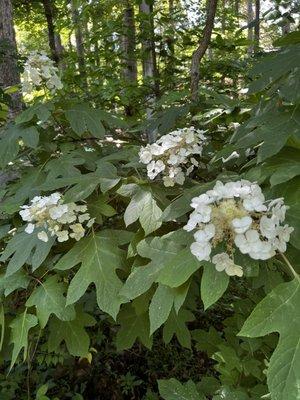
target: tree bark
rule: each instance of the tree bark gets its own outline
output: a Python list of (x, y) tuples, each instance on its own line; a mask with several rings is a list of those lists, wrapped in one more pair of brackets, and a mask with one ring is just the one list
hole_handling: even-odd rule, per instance
[(206, 22), (205, 27), (203, 33), (203, 37), (198, 47), (194, 52), (192, 56), (191, 71), (190, 69), (191, 79), (191, 97), (193, 101), (196, 101), (198, 97), (198, 90), (200, 78), (200, 73), (199, 71), (200, 63), (210, 43), (212, 31), (213, 29), (218, 0), (209, 0), (208, 3)]
[[(12, 5), (10, 0), (0, 0), (0, 43), (2, 50), (0, 56), (0, 85), (2, 89), (11, 86), (20, 85), (20, 76), (17, 65), (17, 47), (13, 22), (13, 14)], [(10, 113), (10, 117), (12, 117), (22, 109), (21, 92), (19, 91), (11, 95), (11, 103), (9, 109)]]
[(260, 0), (255, 0), (255, 17), (254, 36), (254, 50), (256, 53), (259, 49), (260, 41)]
[(254, 40), (253, 33), (253, 28), (250, 24), (252, 23), (254, 18), (253, 11), (253, 5), (252, 0), (247, 0), (247, 9), (248, 35), (248, 40), (250, 43), (248, 47), (248, 53), (250, 56), (253, 52), (253, 38)]
[[(150, 88), (150, 93), (147, 97), (147, 110), (146, 108), (147, 119), (150, 119), (152, 117), (153, 111), (155, 104), (159, 91), (159, 86), (157, 70), (155, 46), (154, 37), (153, 8), (152, 6), (148, 5), (146, 1), (142, 0), (139, 7), (141, 20), (140, 28), (142, 37), (142, 54), (143, 76), (144, 84)], [(148, 131), (147, 133), (148, 141), (151, 143), (155, 141), (156, 137), (156, 131)]]
[(72, 19), (74, 27), (75, 33), (76, 48), (78, 64), (78, 67), (81, 78), (82, 76), (83, 83), (85, 87), (87, 86), (86, 75), (85, 54), (84, 44), (83, 37), (82, 28), (80, 22), (79, 13), (76, 2), (75, 0), (71, 0), (71, 9)]
[(55, 31), (54, 18), (54, 0), (42, 0), (45, 15), (47, 23), (48, 31), (48, 40), (52, 58), (58, 66), (60, 60), (60, 56), (61, 56), (58, 46), (58, 39), (59, 41), (60, 43), (60, 37), (59, 40)]
[[(127, 0), (123, 16), (123, 28), (122, 43), (123, 73), (123, 77), (126, 85), (133, 85), (137, 83), (137, 63), (135, 53), (136, 36), (135, 27), (134, 10), (133, 6), (130, 2), (130, 0)], [(125, 114), (128, 116), (133, 116), (135, 112), (133, 105), (125, 105)]]

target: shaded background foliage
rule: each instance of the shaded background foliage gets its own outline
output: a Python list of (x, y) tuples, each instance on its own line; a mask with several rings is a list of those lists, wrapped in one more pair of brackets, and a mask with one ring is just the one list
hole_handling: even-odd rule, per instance
[[(161, 297), (158, 311), (151, 303), (157, 288), (156, 278), (148, 284), (146, 278), (135, 286), (131, 284), (133, 268), (168, 263), (166, 247), (180, 256), (190, 242), (181, 230), (190, 209), (190, 199), (211, 187), (217, 178), (226, 181), (244, 178), (260, 183), (269, 198), (284, 196), (289, 208), (287, 220), (295, 229), (288, 251), (288, 258), (299, 271), (299, 59), (299, 5), (295, 2), (276, 1), (264, 2), (223, 1), (218, 3), (211, 42), (200, 65), (200, 83), (195, 102), (190, 99), (190, 69), (193, 52), (201, 42), (209, 4), (184, 1), (149, 1), (116, 3), (112, 1), (17, 1), (12, 2), (17, 48), (8, 47), (14, 53), (13, 61), (21, 74), (25, 57), (33, 50), (45, 51), (57, 62), (64, 86), (54, 97), (39, 91), (24, 99), (23, 112), (15, 116), (18, 88), (1, 76), (1, 139), (0, 143), (1, 185), (1, 263), (0, 290), (2, 301), (0, 317), (2, 350), (1, 354), (0, 399), (159, 399), (259, 399), (270, 394), (273, 400), (295, 400), (300, 396), (294, 381), (285, 376), (277, 383), (269, 367), (272, 354), (281, 356), (279, 345), (291, 342), (283, 325), (291, 328), (296, 337), (299, 326), (299, 314), (292, 299), (287, 299), (287, 320), (260, 330), (248, 321), (244, 327), (244, 336), (238, 336), (246, 319), (261, 300), (285, 288), (284, 293), (293, 293), (294, 282), (280, 259), (259, 263), (244, 259), (245, 279), (231, 279), (228, 288), (218, 273), (212, 286), (199, 264), (196, 271), (188, 272), (180, 259), (172, 258), (178, 284), (174, 292), (182, 290), (186, 295), (178, 312), (164, 310), (165, 297)], [(192, 125), (206, 131), (211, 141), (203, 156), (204, 168), (195, 171), (184, 187), (164, 188), (159, 180), (149, 183), (136, 155), (140, 145), (175, 128)], [(17, 210), (35, 195), (62, 190), (67, 201), (86, 201), (91, 215), (96, 217), (95, 232), (76, 244), (69, 242), (52, 247), (24, 234)], [(105, 292), (88, 261), (97, 256), (117, 274), (105, 271), (105, 280), (114, 282), (113, 290)], [(80, 268), (72, 260), (72, 252), (84, 244), (88, 246)], [(297, 354), (291, 354), (282, 360), (293, 371), (299, 371)], [(1, 37), (1, 64), (8, 61), (7, 44)], [(69, 299), (70, 321), (63, 321), (59, 317), (65, 310), (65, 296)], [(88, 289), (75, 279), (78, 273), (88, 278)], [(241, 157), (226, 163), (221, 161), (237, 150)], [(60, 310), (51, 304), (51, 296), (63, 302)], [(148, 331), (153, 324), (163, 325), (153, 335)], [(49, 295), (48, 310), (38, 307)], [(263, 307), (257, 318), (268, 320)], [(131, 203), (130, 221), (126, 220), (126, 210)], [(128, 298), (122, 302), (119, 297), (119, 289)], [(7, 0), (0, 2), (2, 10), (9, 5)], [(194, 265), (190, 254), (186, 265)], [(147, 206), (140, 210), (141, 198)], [(13, 238), (11, 229), (19, 229)], [(159, 322), (153, 318), (163, 315)], [(44, 328), (41, 319), (48, 322)]]

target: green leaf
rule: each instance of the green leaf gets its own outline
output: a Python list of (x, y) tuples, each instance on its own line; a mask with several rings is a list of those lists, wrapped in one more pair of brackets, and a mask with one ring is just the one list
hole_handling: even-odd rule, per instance
[(159, 284), (154, 295), (150, 304), (149, 310), (150, 326), (150, 334), (156, 331), (167, 319), (172, 309), (174, 301), (174, 294), (172, 289), (166, 286)]
[(0, 261), (6, 261), (10, 257), (11, 257), (6, 270), (6, 277), (10, 276), (16, 272), (26, 263), (32, 265), (33, 272), (41, 265), (48, 255), (53, 244), (55, 239), (50, 237), (48, 242), (43, 242), (37, 238), (37, 233), (36, 231), (30, 235), (25, 232), (17, 233), (8, 243), (0, 259)]
[(218, 394), (214, 396), (212, 400), (250, 400), (249, 396), (243, 390), (230, 388), (230, 387), (225, 386), (218, 390)]
[(156, 331), (168, 318), (173, 306), (177, 314), (185, 300), (188, 290), (189, 284), (182, 285), (181, 287), (175, 288), (171, 288), (161, 284), (159, 284), (153, 297), (151, 301), (149, 309), (150, 327), (150, 334)]
[(121, 310), (118, 318), (118, 322), (121, 326), (117, 333), (116, 341), (117, 349), (120, 350), (130, 349), (138, 338), (146, 347), (150, 349), (152, 345), (152, 338), (149, 331), (150, 327), (148, 313), (146, 312), (142, 313), (138, 313), (132, 304), (126, 304)]
[(67, 298), (67, 304), (73, 304), (79, 300), (93, 282), (96, 287), (97, 301), (100, 309), (108, 313), (115, 319), (123, 299), (119, 294), (122, 284), (121, 280), (116, 276), (116, 269), (122, 267), (122, 264), (124, 252), (119, 249), (117, 239), (109, 239), (93, 232), (90, 236), (82, 239), (74, 245), (74, 246), (68, 253), (63, 256), (55, 266), (56, 270), (67, 270), (74, 267), (80, 263), (80, 267), (71, 281), (68, 289)]
[(9, 276), (5, 276), (5, 274), (0, 274), (0, 293), (2, 296), (3, 292), (6, 297), (11, 293), (18, 289), (26, 289), (30, 281), (30, 280), (29, 276), (22, 270), (20, 270), (15, 273)]
[(11, 341), (13, 344), (13, 349), (11, 361), (10, 368), (11, 369), (15, 363), (20, 352), (24, 347), (24, 358), (23, 356), (24, 362), (27, 356), (28, 340), (28, 336), (29, 330), (37, 325), (38, 321), (36, 316), (27, 313), (26, 309), (22, 314), (18, 315), (10, 324), (11, 332)]
[(95, 201), (96, 202), (90, 203), (88, 204), (88, 208), (91, 216), (94, 217), (96, 217), (100, 215), (103, 215), (107, 217), (111, 217), (115, 215), (117, 213), (115, 209), (111, 206), (109, 204), (105, 203), (105, 199), (101, 198), (100, 198)]
[(146, 235), (156, 230), (160, 227), (162, 223), (161, 219), (162, 213), (151, 193), (140, 188), (137, 189), (125, 211), (124, 215), (124, 219), (126, 226), (131, 224), (139, 219), (141, 225), (144, 230)]
[(290, 33), (279, 38), (274, 41), (274, 46), (283, 46), (300, 43), (300, 32), (298, 31), (294, 31)]
[(286, 147), (281, 151), (276, 156), (269, 159), (261, 166), (261, 172), (263, 176), (270, 176), (270, 181), (272, 187), (279, 184), (284, 183), (294, 178), (295, 176), (300, 175), (300, 171), (299, 150), (291, 147)]
[(101, 139), (105, 136), (105, 129), (102, 122), (101, 114), (96, 110), (91, 108), (86, 104), (74, 104), (65, 110), (65, 115), (75, 133), (81, 136), (86, 132), (90, 132), (94, 137)]
[(201, 298), (203, 302), (205, 310), (217, 301), (220, 300), (219, 299), (227, 289), (229, 282), (229, 276), (223, 271), (221, 272), (217, 271), (214, 265), (208, 262), (204, 262), (204, 269), (201, 281)]
[(153, 239), (147, 239), (140, 242), (137, 246), (138, 254), (146, 258), (150, 258), (152, 261), (146, 265), (135, 267), (132, 271), (120, 292), (121, 295), (129, 299), (133, 299), (146, 292), (156, 280), (165, 263), (177, 254), (178, 248), (177, 244), (170, 240), (165, 240), (160, 237), (156, 237)]
[(54, 109), (54, 104), (51, 102), (44, 103), (38, 102), (38, 103), (31, 106), (17, 116), (15, 120), (16, 123), (19, 124), (25, 123), (30, 121), (35, 117), (33, 116), (37, 116), (38, 120), (39, 120), (43, 122), (47, 121), (51, 115), (51, 111), (55, 110)]
[(3, 304), (1, 304), (0, 307), (0, 325), (1, 329), (0, 342), (0, 351), (2, 350), (5, 334), (5, 316)]
[(79, 155), (75, 152), (70, 152), (65, 154), (61, 154), (58, 158), (50, 159), (45, 166), (45, 171), (48, 172), (45, 184), (46, 183), (50, 182), (55, 179), (60, 177), (65, 178), (71, 178), (77, 175), (78, 177), (81, 173), (77, 166), (84, 164), (85, 161), (84, 158)]
[(180, 251), (171, 259), (167, 262), (165, 264), (158, 276), (157, 281), (165, 285), (172, 287), (177, 287), (181, 285), (187, 281), (194, 272), (200, 268), (201, 264), (192, 254), (189, 247)]
[(72, 306), (66, 306), (66, 299), (64, 293), (66, 289), (66, 284), (59, 282), (59, 277), (55, 275), (48, 278), (45, 282), (41, 282), (41, 284), (35, 288), (28, 300), (27, 299), (26, 306), (31, 307), (35, 306), (37, 311), (37, 315), (42, 329), (45, 327), (51, 314), (55, 314), (57, 318), (63, 321), (69, 321), (75, 318), (75, 312)]
[(197, 341), (196, 349), (202, 351), (206, 351), (210, 358), (217, 350), (218, 352), (219, 347), (218, 347), (222, 342), (221, 336), (220, 335), (216, 330), (214, 327), (210, 327), (208, 332), (201, 329), (199, 329), (192, 331), (192, 335), (193, 339)]
[(158, 380), (158, 384), (160, 396), (165, 400), (204, 400), (204, 396), (198, 392), (197, 388), (194, 382), (190, 380), (186, 383), (182, 384), (174, 378), (167, 380)]
[(85, 357), (88, 353), (90, 344), (90, 338), (85, 329), (87, 327), (94, 326), (96, 322), (94, 318), (90, 315), (81, 311), (76, 311), (76, 318), (71, 321), (62, 321), (53, 316), (50, 320), (49, 327), (50, 333), (48, 343), (48, 348), (50, 352), (56, 351), (61, 343), (65, 342), (69, 353), (73, 356)]
[(0, 167), (4, 167), (17, 156), (19, 149), (19, 141), (21, 137), (25, 145), (32, 148), (36, 148), (38, 144), (39, 138), (39, 133), (37, 129), (33, 126), (29, 127), (25, 127), (18, 125), (11, 125), (5, 132), (1, 137), (0, 144)]
[(300, 316), (299, 312), (300, 304), (300, 283), (296, 280), (280, 284), (259, 303), (245, 322), (239, 335), (249, 337), (259, 337), (274, 332), (279, 332), (280, 336), (279, 342), (276, 349), (271, 357), (267, 375), (268, 386), (273, 400), (294, 400), (300, 398), (299, 378), (300, 362), (300, 343), (299, 339), (300, 325)]
[(194, 321), (194, 315), (189, 311), (184, 309), (180, 309), (177, 315), (173, 309), (163, 329), (163, 338), (165, 343), (168, 344), (175, 334), (180, 344), (184, 347), (191, 348), (191, 337), (190, 332), (186, 325), (186, 322)]
[(283, 106), (279, 107), (275, 101), (267, 104), (264, 109), (262, 105), (254, 116), (249, 120), (248, 124), (241, 127), (237, 136), (238, 140), (236, 144), (237, 148), (246, 148), (260, 145), (258, 151), (257, 158), (259, 163), (276, 154), (280, 151), (287, 142), (289, 138), (298, 137), (299, 133), (299, 129), (300, 111), (297, 106)]

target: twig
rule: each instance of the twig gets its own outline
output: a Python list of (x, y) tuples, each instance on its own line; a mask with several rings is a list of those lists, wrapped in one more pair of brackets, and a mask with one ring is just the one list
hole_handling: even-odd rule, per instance
[(284, 254), (280, 252), (281, 257), (282, 257), (286, 264), (289, 268), (293, 276), (298, 282), (300, 285), (300, 278), (296, 271), (295, 271), (293, 267), (287, 258)]

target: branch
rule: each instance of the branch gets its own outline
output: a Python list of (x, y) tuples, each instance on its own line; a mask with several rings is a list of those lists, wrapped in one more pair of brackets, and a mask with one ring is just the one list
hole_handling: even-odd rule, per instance
[(218, 0), (208, 0), (207, 16), (206, 21), (205, 27), (203, 33), (203, 38), (198, 47), (194, 52), (192, 57), (191, 70), (190, 69), (191, 77), (191, 96), (194, 101), (197, 99), (200, 76), (199, 69), (200, 63), (210, 43), (211, 39), (212, 30), (213, 28), (217, 5)]

